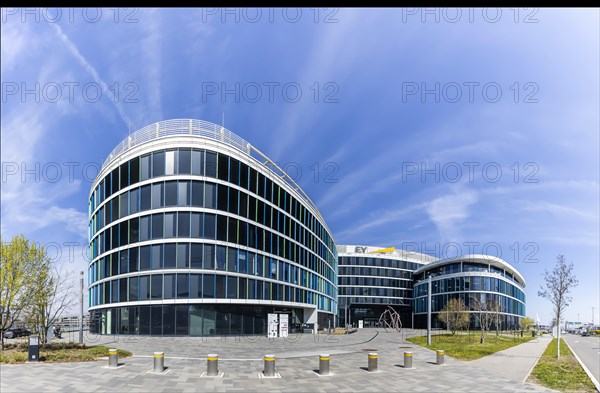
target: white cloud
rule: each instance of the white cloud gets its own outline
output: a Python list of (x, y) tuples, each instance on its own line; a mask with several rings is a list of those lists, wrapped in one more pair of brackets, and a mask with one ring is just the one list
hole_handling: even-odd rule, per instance
[(429, 202), (426, 211), (430, 218), (436, 226), (443, 241), (460, 241), (460, 230), (459, 225), (467, 219), (470, 215), (470, 207), (478, 202), (478, 194), (474, 191), (469, 190), (467, 191), (461, 191), (451, 194), (439, 197)]

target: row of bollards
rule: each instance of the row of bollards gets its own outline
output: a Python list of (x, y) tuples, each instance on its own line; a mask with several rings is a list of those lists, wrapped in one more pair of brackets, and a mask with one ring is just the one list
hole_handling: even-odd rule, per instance
[[(276, 377), (275, 366), (276, 357), (272, 354), (268, 354), (264, 356), (264, 364), (263, 375), (266, 377)], [(215, 377), (219, 375), (218, 368), (218, 354), (208, 354), (207, 359), (207, 369), (206, 376)], [(319, 375), (330, 375), (330, 354), (319, 354)], [(154, 352), (154, 362), (153, 373), (164, 373), (164, 352)], [(378, 356), (377, 352), (368, 352), (368, 363), (367, 372), (377, 372), (377, 368)], [(109, 367), (114, 368), (118, 367), (118, 358), (117, 349), (109, 349)], [(413, 368), (413, 356), (412, 352), (404, 352), (404, 361), (403, 368), (408, 369)], [(436, 350), (436, 365), (444, 365), (444, 350)]]

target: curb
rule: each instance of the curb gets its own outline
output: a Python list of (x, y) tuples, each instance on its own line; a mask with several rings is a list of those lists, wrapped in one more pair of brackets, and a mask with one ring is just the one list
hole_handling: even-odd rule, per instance
[(581, 360), (576, 353), (575, 353), (567, 342), (567, 341), (563, 339), (563, 341), (567, 346), (578, 362), (590, 379), (594, 385), (596, 389), (596, 390), (600, 392), (600, 385), (599, 383), (588, 369)]
[(539, 360), (544, 353), (546, 349), (550, 344), (552, 340), (550, 340), (548, 344), (544, 347), (544, 349), (539, 356), (538, 356), (533, 365), (528, 372), (523, 380), (523, 382), (526, 382), (536, 365), (538, 364)]

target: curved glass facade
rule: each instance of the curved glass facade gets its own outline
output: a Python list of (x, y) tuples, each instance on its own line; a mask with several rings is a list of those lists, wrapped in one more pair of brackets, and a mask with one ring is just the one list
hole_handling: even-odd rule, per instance
[[(518, 329), (520, 319), (526, 316), (524, 283), (518, 274), (504, 262), (499, 263), (491, 259), (487, 263), (484, 256), (480, 261), (466, 260), (457, 260), (420, 269), (415, 274), (415, 279), (413, 311), (415, 315), (415, 326), (420, 327), (426, 327), (428, 276), (432, 276), (432, 295), (431, 299), (432, 321), (432, 327), (442, 327), (442, 323), (437, 320), (437, 313), (441, 312), (450, 298), (461, 298), (468, 309), (472, 310), (476, 302), (484, 303), (488, 300), (494, 300), (500, 307), (500, 329)], [(476, 317), (471, 316), (471, 326), (479, 329), (479, 323)]]
[[(342, 324), (348, 323), (354, 325), (361, 319), (365, 327), (376, 326), (382, 313), (390, 306), (400, 313), (403, 326), (411, 326), (411, 307), (413, 295), (413, 271), (423, 266), (424, 263), (436, 259), (419, 253), (419, 258), (415, 258), (414, 253), (410, 256), (400, 252), (376, 253), (378, 247), (360, 246), (338, 246), (339, 260), (338, 286), (339, 294), (339, 310), (338, 315)], [(358, 249), (361, 253), (354, 252)]]
[(337, 253), (332, 236), (317, 212), (272, 170), (244, 152), (222, 146), (200, 136), (172, 136), (160, 139), (170, 142), (173, 147), (165, 148), (163, 144), (142, 144), (127, 153), (126, 161), (113, 157), (94, 184), (89, 201), (89, 229), (91, 261), (89, 268), (89, 305), (95, 331), (102, 333), (207, 335), (212, 334), (266, 334), (266, 320), (268, 312), (285, 312), (290, 314), (292, 324), (317, 321), (317, 313), (321, 320), (337, 314)]

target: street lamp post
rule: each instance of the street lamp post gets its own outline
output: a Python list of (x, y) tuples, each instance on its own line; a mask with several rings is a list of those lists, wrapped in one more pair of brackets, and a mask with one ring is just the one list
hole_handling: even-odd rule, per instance
[(82, 270), (80, 273), (80, 308), (81, 306), (80, 313), (79, 334), (79, 343), (83, 345), (83, 334), (84, 312), (84, 273)]
[(431, 303), (432, 295), (431, 297), (432, 287), (432, 280), (431, 273), (428, 277), (428, 286), (427, 307), (427, 345), (430, 346), (431, 344)]

